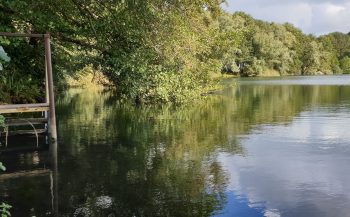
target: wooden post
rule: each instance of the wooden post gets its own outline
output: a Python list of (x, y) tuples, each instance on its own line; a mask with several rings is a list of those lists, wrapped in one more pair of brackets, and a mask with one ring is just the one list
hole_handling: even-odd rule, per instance
[[(45, 103), (49, 104), (49, 91), (48, 78), (47, 63), (46, 52), (45, 55)], [(49, 133), (45, 136), (45, 140), (46, 144), (50, 144), (49, 140), (50, 136)], [(49, 131), (49, 125), (48, 121), (45, 123), (45, 129), (46, 129), (48, 133)], [(48, 111), (44, 111), (44, 117), (48, 120), (49, 117), (48, 116)]]
[(47, 61), (46, 52), (45, 54), (45, 103), (49, 103), (49, 87), (48, 76), (48, 72)]
[(50, 38), (50, 34), (46, 34), (44, 35), (45, 45), (45, 50), (46, 68), (47, 74), (49, 102), (49, 121), (50, 119), (49, 127), (50, 131), (51, 139), (55, 141), (57, 140), (57, 132), (56, 123), (55, 110), (55, 106), (53, 80), (52, 70), (51, 53)]
[(51, 162), (50, 182), (51, 198), (51, 203), (52, 209), (54, 216), (58, 216), (58, 173), (57, 150), (57, 141), (51, 141), (50, 144), (50, 152), (51, 158), (50, 156)]

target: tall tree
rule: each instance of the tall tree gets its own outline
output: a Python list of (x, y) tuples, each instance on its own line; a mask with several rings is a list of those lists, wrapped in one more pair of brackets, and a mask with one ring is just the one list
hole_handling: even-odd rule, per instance
[[(1, 31), (36, 32), (50, 32), (54, 38), (54, 45), (56, 72), (72, 71), (89, 63), (103, 71), (115, 84), (119, 93), (123, 96), (141, 101), (145, 100), (168, 101), (183, 101), (191, 95), (190, 87), (194, 87), (194, 91), (198, 91), (208, 82), (211, 72), (220, 70), (217, 64), (211, 64), (211, 47), (214, 42), (211, 38), (212, 21), (220, 14), (220, 1), (216, 0), (184, 1), (165, 1), (161, 0), (151, 1), (138, 1), (130, 0), (126, 1), (72, 0), (53, 1), (41, 0), (15, 0), (13, 1), (1, 1), (0, 8)], [(25, 40), (23, 46), (31, 43)], [(38, 47), (32, 44), (33, 49)], [(36, 57), (30, 59), (40, 60)], [(10, 54), (15, 53), (9, 50)]]

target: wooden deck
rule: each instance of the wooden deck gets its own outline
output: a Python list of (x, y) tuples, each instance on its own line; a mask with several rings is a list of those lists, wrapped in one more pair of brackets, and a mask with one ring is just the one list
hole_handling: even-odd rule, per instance
[(7, 179), (11, 179), (24, 177), (41, 176), (47, 175), (50, 174), (51, 170), (47, 169), (35, 169), (37, 170), (25, 171), (19, 171), (11, 173), (0, 174), (0, 181), (6, 180)]
[(46, 118), (32, 118), (20, 119), (16, 118), (18, 119), (7, 119), (5, 120), (6, 126), (27, 126), (29, 124), (35, 125), (44, 124), (48, 123), (48, 119)]
[(34, 112), (49, 111), (49, 104), (47, 103), (40, 103), (36, 104), (16, 104), (4, 105), (0, 105), (0, 114), (11, 113), (15, 113), (30, 112)]

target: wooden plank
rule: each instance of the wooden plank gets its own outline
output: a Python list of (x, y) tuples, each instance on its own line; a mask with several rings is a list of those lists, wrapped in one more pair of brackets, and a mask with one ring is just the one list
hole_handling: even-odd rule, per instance
[(0, 36), (13, 37), (30, 37), (39, 38), (43, 38), (45, 34), (34, 34), (18, 33), (12, 33), (4, 32), (0, 32)]
[(6, 126), (26, 126), (31, 124), (36, 125), (41, 124), (45, 124), (49, 121), (48, 120), (47, 118), (26, 118), (21, 119), (6, 119), (5, 122)]
[(0, 105), (0, 114), (9, 113), (13, 113), (30, 112), (35, 112), (48, 111), (49, 109), (49, 104), (47, 103), (39, 103), (37, 104), (16, 104), (4, 105)]
[(17, 178), (26, 177), (41, 176), (46, 175), (50, 173), (50, 170), (48, 169), (36, 169), (38, 170), (26, 171), (22, 171), (10, 173), (0, 174), (0, 181), (4, 181), (2, 180)]
[(30, 146), (12, 147), (1, 147), (0, 145), (0, 154), (13, 153), (23, 153), (37, 151), (47, 151), (49, 147), (47, 146), (49, 145), (39, 145), (39, 147), (34, 146)]
[(22, 130), (10, 131), (8, 132), (8, 136), (23, 135), (31, 135), (40, 134), (47, 133), (47, 130), (45, 129), (36, 129), (36, 131), (32, 130)]

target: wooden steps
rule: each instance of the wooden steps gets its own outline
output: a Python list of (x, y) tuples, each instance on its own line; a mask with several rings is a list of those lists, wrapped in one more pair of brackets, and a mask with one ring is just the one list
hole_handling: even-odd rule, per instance
[[(46, 119), (29, 119), (25, 120), (25, 118), (14, 120), (5, 120), (5, 125), (6, 145), (7, 143), (7, 135), (31, 134), (46, 133), (48, 128), (50, 133), (50, 140), (57, 140), (57, 133), (55, 112), (55, 108), (54, 89), (52, 68), (51, 51), (51, 37), (49, 33), (45, 34), (40, 34), (0, 32), (0, 36), (9, 37), (42, 38), (44, 43), (45, 53), (45, 66), (42, 71), (45, 71), (45, 103), (25, 104), (12, 104), (0, 105), (0, 114), (17, 113), (24, 113), (45, 112), (45, 117), (49, 117), (49, 121)], [(41, 124), (47, 126), (39, 128), (46, 128), (36, 130), (34, 125), (38, 125)], [(32, 131), (28, 131), (24, 126), (29, 125), (29, 127), (33, 128)], [(16, 131), (18, 132), (11, 132), (11, 130)]]
[(16, 104), (4, 105), (0, 105), (0, 114), (11, 113), (15, 113), (30, 112), (34, 112), (49, 111), (49, 104), (47, 103), (39, 103), (35, 104)]
[(31, 153), (37, 151), (39, 152), (43, 151), (47, 151), (49, 149), (49, 145), (47, 144), (36, 146), (32, 146), (34, 145), (28, 146), (29, 145), (17, 147), (8, 146), (6, 147), (3, 143), (3, 146), (0, 146), (0, 154), (13, 153), (27, 153), (25, 152)]
[(36, 129), (35, 131), (33, 130), (22, 130), (10, 131), (8, 132), (8, 136), (24, 135), (30, 135), (43, 134), (47, 133), (47, 130), (45, 129)]
[(46, 118), (28, 118), (24, 119), (25, 118), (21, 119), (6, 119), (5, 124), (10, 127), (11, 126), (26, 126), (31, 124), (34, 125), (44, 124), (48, 123), (48, 119)]
[(21, 171), (10, 173), (0, 174), (0, 181), (1, 181), (5, 180), (10, 179), (25, 177), (42, 176), (49, 174), (51, 171), (48, 169), (35, 169), (37, 170), (25, 171)]
[[(4, 134), (8, 136), (25, 135), (47, 134), (47, 129), (42, 126), (34, 126), (37, 125), (43, 125), (48, 123), (48, 119), (46, 118), (19, 118), (21, 119), (9, 118), (11, 119), (6, 119), (5, 124), (8, 128), (8, 132), (4, 132), (1, 134)], [(15, 130), (11, 130), (14, 129), (11, 127), (22, 127), (20, 128)], [(23, 128), (23, 126), (28, 126), (29, 129)]]

